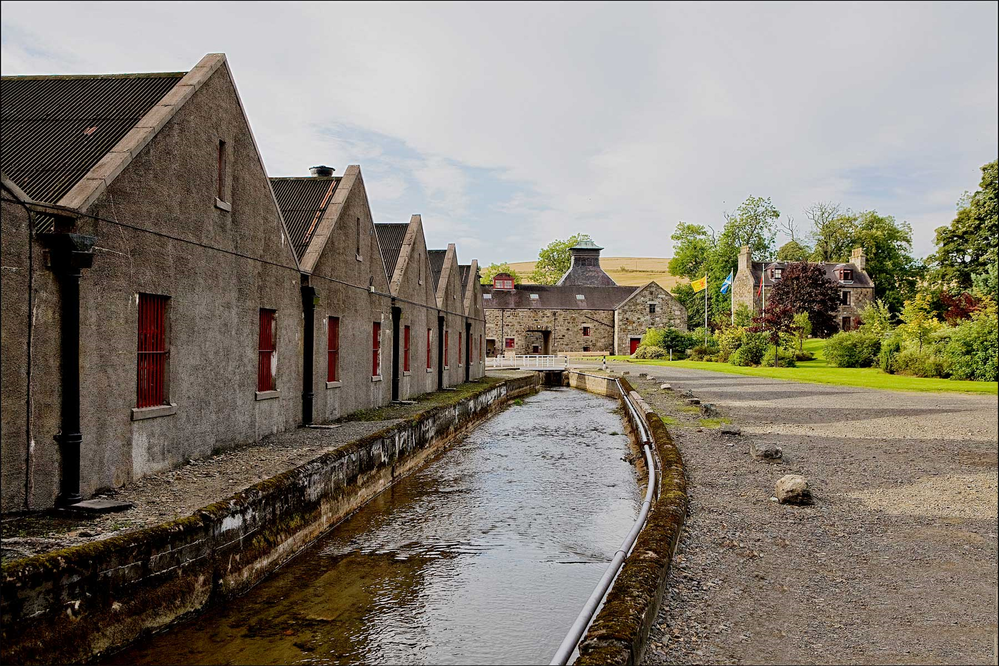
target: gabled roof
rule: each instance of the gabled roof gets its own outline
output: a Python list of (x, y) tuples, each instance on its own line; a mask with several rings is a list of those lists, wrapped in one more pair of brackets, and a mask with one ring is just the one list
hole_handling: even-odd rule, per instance
[(301, 259), (341, 180), (339, 176), (325, 177), (272, 178), (270, 182), (283, 217), (297, 258)]
[(443, 270), (445, 259), (447, 254), (447, 250), (428, 250), (428, 258), (429, 256), (430, 267), (434, 282), (434, 288), (436, 293), (440, 279), (440, 276)]
[(0, 114), (2, 118), (2, 150), (0, 169), (33, 200), (57, 204), (181, 81), (185, 73), (177, 73), (74, 76), (11, 76), (0, 79)]
[(463, 293), (466, 288), (470, 271), (472, 265), (463, 265), (459, 264), (458, 269), (459, 267), (460, 280)]
[[(843, 263), (825, 262), (808, 262), (820, 264), (825, 272), (827, 278), (838, 286), (850, 288), (873, 288), (874, 286), (866, 272), (859, 269), (855, 264), (847, 262)], [(753, 262), (752, 267), (753, 284), (758, 286), (765, 269), (775, 268), (784, 269), (794, 262), (773, 262), (769, 263)], [(853, 281), (841, 283), (835, 272), (837, 268), (853, 269)], [(766, 270), (765, 287), (770, 288), (780, 280), (775, 280), (770, 277), (770, 270)]]
[(607, 287), (577, 286), (517, 285), (513, 290), (495, 289), (490, 285), (482, 285), (483, 295), (489, 294), (491, 298), (484, 298), (484, 308), (489, 309), (552, 309), (575, 310), (615, 310), (627, 299), (641, 288), (633, 286), (613, 286)]
[(406, 233), (409, 227), (409, 223), (376, 223), (375, 227), (382, 256), (387, 273), (390, 279), (394, 276), (400, 253), (406, 237)]

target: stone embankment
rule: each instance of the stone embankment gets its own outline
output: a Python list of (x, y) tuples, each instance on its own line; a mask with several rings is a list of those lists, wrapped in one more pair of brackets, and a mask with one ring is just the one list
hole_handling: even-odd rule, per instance
[(538, 390), (538, 375), (532, 373), (501, 380), (487, 377), (468, 390), (413, 415), (206, 506), (185, 517), (104, 539), (4, 563), (2, 570), (2, 636), (6, 663), (59, 663), (84, 661), (97, 654), (129, 643), (144, 632), (160, 628), (216, 602), (240, 594), (362, 504), (427, 459), (512, 398)]

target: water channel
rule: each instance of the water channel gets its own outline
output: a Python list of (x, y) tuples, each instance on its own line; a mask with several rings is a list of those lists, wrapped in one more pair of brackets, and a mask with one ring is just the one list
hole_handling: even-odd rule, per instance
[(634, 467), (623, 459), (630, 449), (617, 401), (570, 388), (542, 392), (500, 412), (430, 463), (377, 497), (247, 594), (112, 656), (104, 663), (129, 664), (428, 663), (548, 663), (637, 516), (641, 498)]

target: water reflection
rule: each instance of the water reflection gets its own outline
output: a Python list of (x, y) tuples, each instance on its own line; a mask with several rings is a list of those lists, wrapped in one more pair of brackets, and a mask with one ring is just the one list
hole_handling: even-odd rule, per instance
[(628, 444), (615, 400), (563, 388), (540, 393), (490, 419), (429, 465), (392, 487), (247, 595), (113, 656), (107, 663), (275, 664), (280, 663), (547, 663), (635, 519), (640, 498), (633, 468), (623, 460)]

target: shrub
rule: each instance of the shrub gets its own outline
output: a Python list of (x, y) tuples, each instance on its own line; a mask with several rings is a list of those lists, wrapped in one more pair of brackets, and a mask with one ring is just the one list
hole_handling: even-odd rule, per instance
[(729, 362), (734, 365), (741, 366), (748, 366), (759, 365), (766, 353), (769, 343), (767, 334), (760, 332), (751, 332), (747, 331), (742, 335), (740, 346), (729, 356)]
[[(795, 355), (793, 350), (780, 348), (778, 367), (796, 367)], [(771, 344), (762, 359), (760, 365), (766, 367), (775, 367), (776, 347)]]
[(717, 336), (717, 340), (719, 348), (719, 353), (726, 361), (742, 344), (742, 338), (746, 331), (745, 327), (737, 326), (733, 326), (718, 332)]
[(694, 336), (674, 328), (649, 328), (643, 338), (642, 344), (667, 350), (671, 349), (675, 352), (685, 352), (699, 342)]
[(797, 350), (794, 357), (796, 362), (809, 361), (814, 360), (814, 355), (810, 352), (801, 350)]
[(874, 335), (856, 331), (837, 333), (827, 340), (824, 347), (827, 361), (835, 367), (871, 367), (877, 359), (881, 344), (880, 338)]
[(882, 343), (878, 360), (880, 369), (884, 372), (892, 374), (896, 371), (897, 357), (901, 350), (901, 344), (899, 339), (895, 337), (891, 337)]
[(660, 359), (669, 358), (669, 351), (660, 347), (645, 344), (641, 344), (632, 356), (637, 359)]
[(957, 327), (953, 329), (950, 338), (942, 351), (953, 378), (966, 380), (989, 381), (997, 381), (997, 357), (999, 357), (999, 322), (994, 304), (989, 303), (982, 309), (971, 315), (971, 319), (963, 322)]
[(898, 374), (904, 374), (919, 377), (940, 378), (949, 376), (946, 366), (946, 359), (931, 348), (927, 347), (921, 350), (917, 347), (911, 346), (903, 349), (896, 356), (894, 362), (894, 371)]

